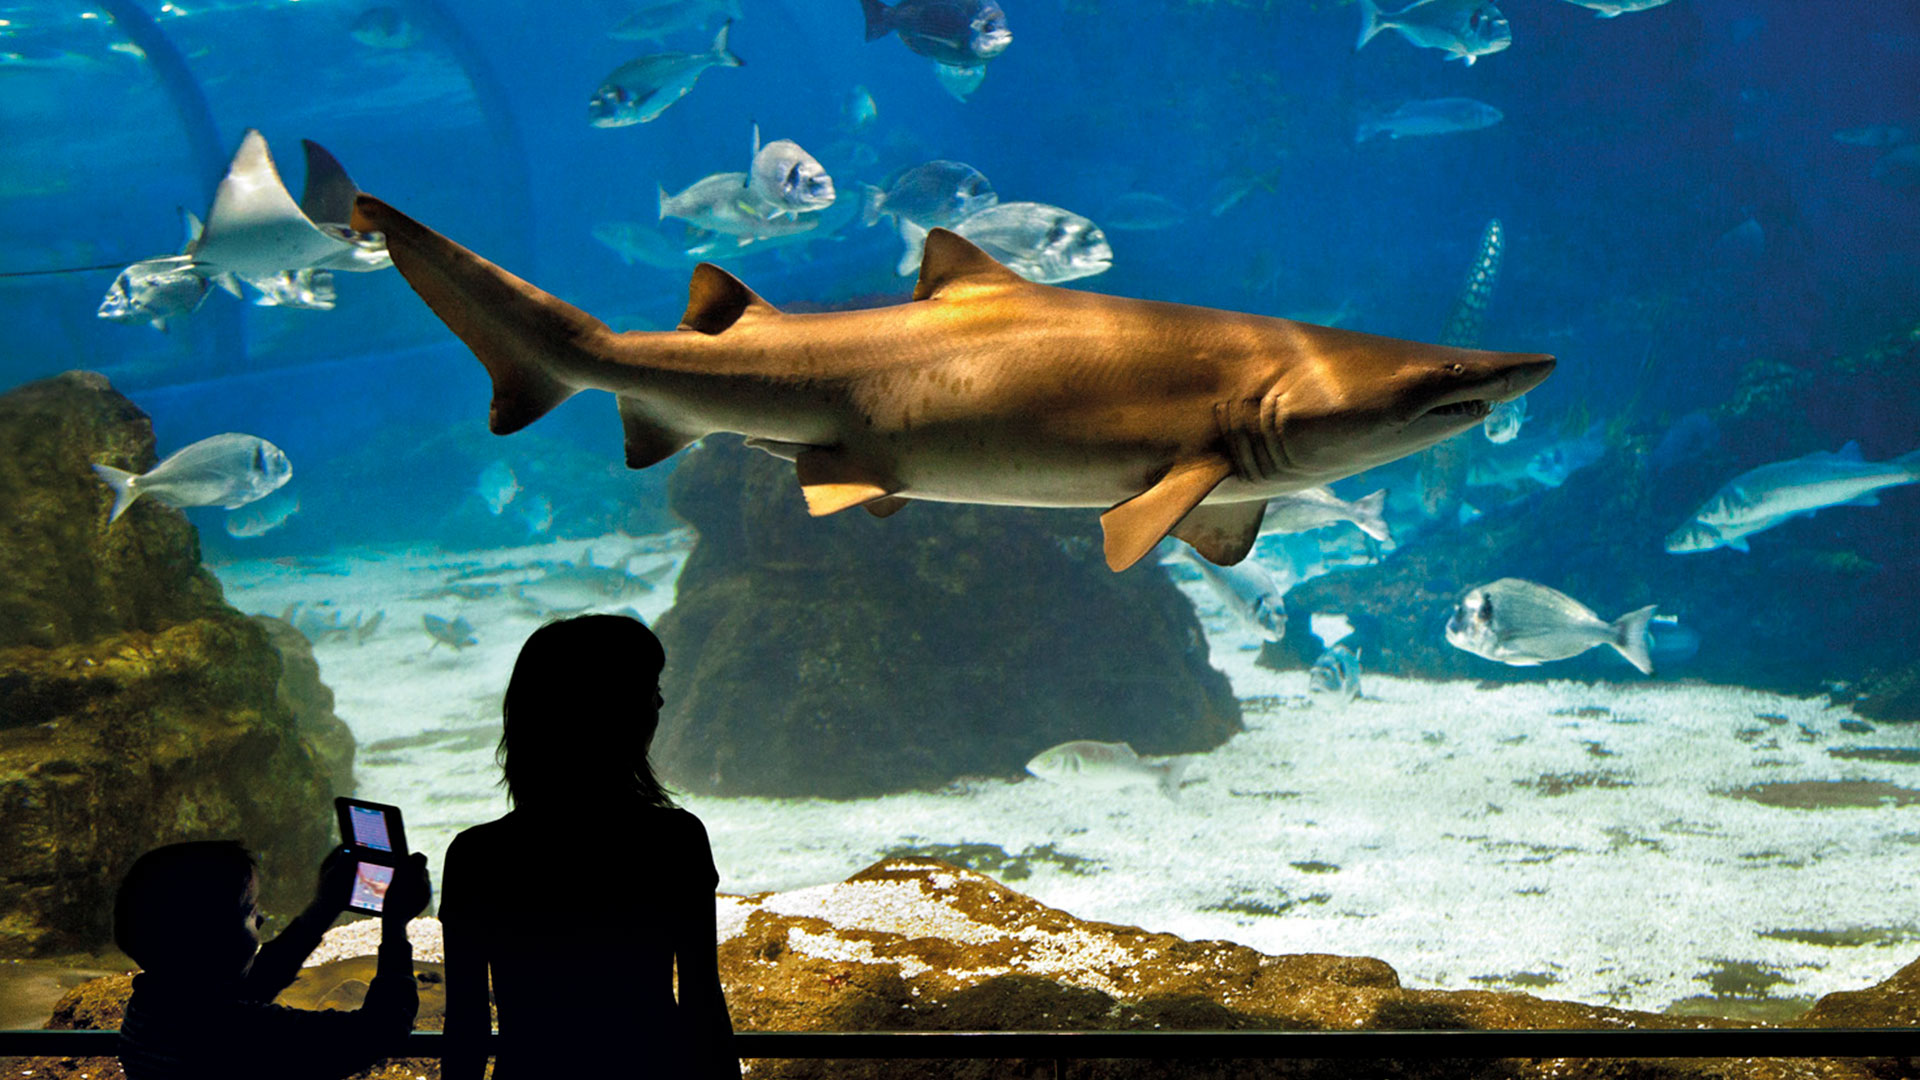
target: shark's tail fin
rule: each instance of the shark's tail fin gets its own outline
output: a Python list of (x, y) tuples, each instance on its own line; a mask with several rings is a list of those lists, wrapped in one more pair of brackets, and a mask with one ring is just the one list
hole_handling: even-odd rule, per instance
[(95, 464), (91, 467), (98, 477), (112, 488), (116, 497), (110, 514), (109, 525), (117, 520), (139, 496), (140, 492), (134, 485), (136, 475), (127, 471), (105, 465)]
[(1609, 643), (1624, 657), (1644, 674), (1653, 675), (1653, 667), (1649, 645), (1649, 627), (1658, 605), (1650, 605), (1621, 616), (1611, 626), (1614, 636)]
[(1384, 519), (1384, 510), (1388, 493), (1387, 489), (1380, 489), (1354, 502), (1355, 511), (1353, 523), (1372, 539), (1385, 543), (1391, 539), (1390, 530)]
[(576, 392), (551, 373), (581, 362), (595, 345), (609, 339), (613, 333), (597, 319), (505, 271), (372, 196), (361, 195), (356, 199), (351, 224), (356, 231), (383, 233), (395, 266), (436, 315), (466, 343), (490, 374), (494, 392), (489, 417), (490, 430), (501, 435), (519, 431)]
[(895, 29), (891, 9), (879, 0), (861, 0), (865, 23), (865, 40), (870, 42), (885, 36)]
[(1355, 49), (1356, 52), (1365, 46), (1370, 40), (1387, 27), (1381, 18), (1381, 12), (1375, 0), (1356, 0), (1362, 14), (1362, 23)]

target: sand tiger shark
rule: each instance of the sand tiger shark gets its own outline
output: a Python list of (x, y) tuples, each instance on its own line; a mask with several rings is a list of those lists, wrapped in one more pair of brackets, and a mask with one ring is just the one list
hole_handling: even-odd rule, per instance
[(1134, 564), (1171, 532), (1217, 565), (1241, 561), (1256, 540), (1267, 497), (1322, 485), (1409, 454), (1480, 423), (1493, 405), (1530, 390), (1551, 373), (1554, 358), (1429, 345), (1269, 317), (1078, 291), (1028, 282), (950, 230), (930, 231), (912, 302), (873, 310), (783, 314), (732, 275), (708, 263), (693, 268), (688, 306), (676, 331), (616, 333), (595, 317), (525, 282), (370, 195), (357, 197), (351, 228), (383, 235), (394, 265), (441, 320), (470, 347), (492, 378), (491, 431), (516, 432), (581, 389), (601, 389), (616, 395), (629, 467), (649, 467), (709, 433), (738, 432), (753, 446), (794, 462), (809, 514), (820, 516), (859, 506), (883, 518), (912, 500), (1101, 509), (1106, 561), (1116, 572)]

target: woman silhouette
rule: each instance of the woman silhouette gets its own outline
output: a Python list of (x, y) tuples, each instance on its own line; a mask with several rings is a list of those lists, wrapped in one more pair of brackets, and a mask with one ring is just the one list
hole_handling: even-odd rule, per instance
[(487, 1057), (474, 1038), (489, 1031), (489, 976), (502, 1039), (493, 1080), (604, 1073), (638, 1077), (740, 1077), (715, 952), (714, 892), (719, 880), (705, 830), (695, 815), (675, 807), (652, 771), (647, 752), (658, 725), (664, 650), (652, 631), (631, 616), (589, 615), (546, 624), (530, 635), (517, 658), (503, 702), (504, 729), (497, 755), (513, 809), (507, 815), (458, 833), (445, 855), (440, 916), (444, 931), (448, 1049), (442, 1064), (445, 1080), (480, 1080)]

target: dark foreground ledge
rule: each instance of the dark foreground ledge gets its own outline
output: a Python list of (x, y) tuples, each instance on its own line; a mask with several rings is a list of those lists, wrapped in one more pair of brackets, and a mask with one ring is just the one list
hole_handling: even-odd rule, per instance
[[(917, 1032), (745, 1032), (735, 1036), (742, 1058), (825, 1059), (1227, 1059), (1694, 1058), (1920, 1058), (1920, 1028), (1616, 1030), (1221, 1031)], [(29, 1030), (0, 1032), (0, 1057), (115, 1057), (116, 1030)], [(444, 1036), (437, 1032), (417, 1031), (409, 1035), (404, 1056), (438, 1057)]]

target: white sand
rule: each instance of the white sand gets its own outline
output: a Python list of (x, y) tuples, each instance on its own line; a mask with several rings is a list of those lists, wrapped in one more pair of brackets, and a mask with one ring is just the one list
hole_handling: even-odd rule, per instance
[[(685, 803), (707, 823), (727, 893), (791, 890), (839, 880), (894, 849), (973, 844), (1028, 858), (995, 875), (1035, 898), (1078, 915), (1197, 938), (1228, 938), (1272, 953), (1327, 952), (1381, 957), (1413, 988), (1522, 988), (1546, 996), (1651, 1010), (1709, 991), (1709, 975), (1754, 965), (1778, 977), (1771, 996), (1801, 999), (1878, 982), (1920, 952), (1920, 887), (1909, 872), (1920, 838), (1920, 805), (1809, 810), (1774, 807), (1720, 793), (1776, 781), (1866, 780), (1920, 788), (1920, 764), (1835, 758), (1830, 748), (1920, 748), (1920, 729), (1883, 724), (1868, 733), (1842, 730), (1846, 709), (1736, 688), (1643, 681), (1622, 663), (1620, 683), (1593, 686), (1550, 680), (1496, 689), (1365, 675), (1366, 698), (1342, 707), (1305, 697), (1306, 675), (1256, 668), (1251, 644), (1198, 586), (1184, 585), (1204, 615), (1214, 655), (1246, 707), (1247, 732), (1191, 763), (1177, 801), (1146, 787), (1097, 793), (1032, 780), (970, 780), (943, 792), (851, 801), (689, 798)], [(342, 552), (325, 573), (256, 561), (217, 568), (238, 608), (276, 613), (294, 601), (387, 615), (370, 642), (325, 641), (315, 648), (340, 713), (360, 739), (359, 794), (405, 807), (410, 841), (436, 864), (457, 829), (505, 812), (492, 760), (500, 694), (519, 643), (541, 620), (505, 595), (474, 600), (409, 598), (443, 584), (453, 563), (508, 565), (594, 554), (602, 565), (643, 547), (636, 569), (672, 556), (649, 539), (613, 537), (478, 554)], [(457, 653), (428, 647), (422, 613), (469, 619), (480, 643)], [(1863, 932), (1867, 944), (1808, 944), (1808, 931)], [(672, 602), (666, 585), (633, 606), (651, 620)]]

